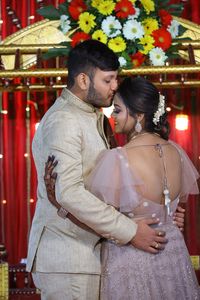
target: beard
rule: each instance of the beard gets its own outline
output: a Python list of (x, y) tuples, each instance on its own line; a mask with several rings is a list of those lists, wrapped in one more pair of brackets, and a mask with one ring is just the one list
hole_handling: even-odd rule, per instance
[(94, 87), (94, 85), (92, 81), (90, 81), (89, 90), (88, 89), (87, 99), (88, 103), (92, 104), (95, 107), (99, 108), (103, 107), (107, 107), (111, 106), (112, 102), (112, 98), (110, 101), (110, 103), (107, 103), (107, 101), (105, 101), (101, 93), (97, 91)]

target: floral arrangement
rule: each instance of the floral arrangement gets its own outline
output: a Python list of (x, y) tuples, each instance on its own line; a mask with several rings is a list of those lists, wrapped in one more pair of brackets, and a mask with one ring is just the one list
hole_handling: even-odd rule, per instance
[(56, 20), (60, 19), (60, 24), (59, 28), (62, 32), (70, 37), (71, 43), (64, 42), (65, 49), (52, 49), (46, 54), (46, 58), (62, 55), (67, 55), (68, 51), (78, 43), (88, 39), (95, 39), (104, 43), (118, 55), (121, 68), (130, 68), (137, 67), (141, 65), (147, 65), (160, 66), (165, 65), (166, 61), (177, 56), (177, 50), (176, 46), (172, 46), (172, 42), (183, 34), (185, 30), (177, 21), (173, 19), (172, 14), (178, 16), (182, 12), (183, 4), (170, 4), (170, 0), (159, 0), (155, 1), (149, 0), (116, 0), (94, 0), (90, 1), (76, 0), (68, 0), (59, 5), (58, 10), (53, 6), (47, 6), (37, 10), (40, 15), (51, 20)]

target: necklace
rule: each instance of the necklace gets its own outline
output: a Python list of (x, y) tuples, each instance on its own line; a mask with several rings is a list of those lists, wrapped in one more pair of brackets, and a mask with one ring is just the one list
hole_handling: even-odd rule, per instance
[(129, 140), (129, 142), (137, 138), (147, 134), (152, 134), (148, 132), (143, 132), (145, 133), (140, 133), (131, 137)]

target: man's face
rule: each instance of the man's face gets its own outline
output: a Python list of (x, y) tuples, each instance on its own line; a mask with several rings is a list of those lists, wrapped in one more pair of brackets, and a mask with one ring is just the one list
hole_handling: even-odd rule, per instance
[(118, 71), (103, 71), (99, 69), (96, 69), (95, 73), (93, 77), (94, 78), (90, 78), (90, 83), (87, 96), (87, 102), (91, 104), (96, 107), (109, 107), (112, 103), (113, 97), (117, 89), (118, 85), (117, 79)]

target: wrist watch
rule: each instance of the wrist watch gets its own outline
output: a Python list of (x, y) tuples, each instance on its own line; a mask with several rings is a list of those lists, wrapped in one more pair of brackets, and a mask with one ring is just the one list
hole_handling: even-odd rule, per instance
[(66, 219), (68, 214), (68, 211), (61, 206), (57, 211), (58, 216), (64, 219)]

